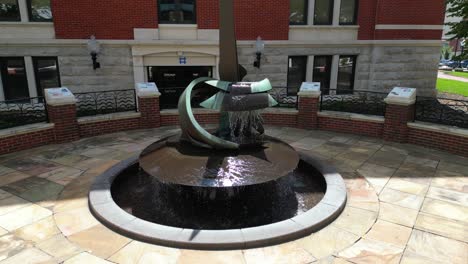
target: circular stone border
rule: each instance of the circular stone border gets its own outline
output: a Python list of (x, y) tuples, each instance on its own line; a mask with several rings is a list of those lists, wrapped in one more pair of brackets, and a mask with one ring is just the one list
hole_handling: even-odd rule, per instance
[(91, 213), (106, 226), (119, 233), (130, 238), (158, 245), (188, 249), (213, 250), (242, 249), (267, 246), (282, 243), (301, 238), (326, 226), (338, 217), (344, 209), (347, 197), (346, 188), (343, 178), (334, 167), (329, 165), (309, 154), (298, 151), (300, 159), (317, 169), (324, 177), (327, 185), (324, 197), (316, 206), (301, 214), (286, 220), (262, 226), (238, 229), (216, 230), (197, 230), (166, 226), (150, 222), (137, 218), (121, 209), (114, 201), (111, 194), (111, 185), (115, 178), (128, 167), (138, 162), (139, 154), (115, 165), (97, 177), (90, 190), (88, 200)]

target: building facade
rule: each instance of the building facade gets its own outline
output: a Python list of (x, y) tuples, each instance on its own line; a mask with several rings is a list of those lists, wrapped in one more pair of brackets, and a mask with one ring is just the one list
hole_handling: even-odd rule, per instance
[[(155, 81), (162, 93), (177, 95), (191, 79), (201, 76), (218, 77), (219, 47), (219, 5), (217, 0), (99, 0), (62, 1), (58, 0), (0, 0), (0, 101), (39, 96), (46, 87), (66, 86), (75, 92), (97, 91), (134, 88), (135, 82)], [(253, 81), (268, 77), (276, 87), (287, 87), (288, 94), (294, 94), (302, 81), (317, 81), (322, 83), (322, 89), (386, 91), (395, 86), (415, 87), (423, 95), (434, 95), (443, 27), (445, 6), (444, 0), (282, 0), (235, 0), (234, 5), (239, 62), (248, 70), (244, 81)], [(98, 59), (102, 67), (94, 71), (90, 54), (86, 46), (88, 40), (94, 34), (102, 47)], [(255, 40), (259, 36), (266, 41), (260, 68), (252, 67), (256, 58)]]

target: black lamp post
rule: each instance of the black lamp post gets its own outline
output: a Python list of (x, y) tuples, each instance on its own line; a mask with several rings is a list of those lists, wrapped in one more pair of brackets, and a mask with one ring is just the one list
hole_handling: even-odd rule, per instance
[(100, 45), (99, 43), (96, 39), (94, 35), (92, 35), (88, 41), (88, 42), (87, 46), (91, 56), (93, 63), (93, 69), (95, 70), (99, 68), (100, 68), (100, 64), (97, 60), (97, 57), (100, 52)]
[(264, 45), (265, 45), (263, 40), (262, 40), (260, 36), (259, 35), (256, 41), (256, 59), (253, 66), (257, 68), (260, 68), (261, 64), (261, 60), (262, 54), (264, 50)]

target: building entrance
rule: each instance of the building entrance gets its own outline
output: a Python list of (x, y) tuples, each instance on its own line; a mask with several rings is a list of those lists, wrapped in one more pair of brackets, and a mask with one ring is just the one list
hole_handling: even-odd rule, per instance
[[(189, 83), (198, 77), (212, 77), (212, 66), (147, 66), (148, 74), (148, 82), (155, 82), (161, 92), (160, 103), (161, 109), (176, 108), (180, 96)], [(192, 103), (193, 107), (198, 107), (198, 104), (203, 100), (214, 94), (215, 90), (205, 85), (203, 88), (196, 90), (200, 92), (193, 98)]]

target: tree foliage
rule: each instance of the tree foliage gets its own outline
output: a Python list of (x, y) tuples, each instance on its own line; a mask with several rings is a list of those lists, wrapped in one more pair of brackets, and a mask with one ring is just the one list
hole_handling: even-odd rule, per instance
[(446, 59), (446, 60), (450, 59), (451, 55), (452, 55), (453, 51), (452, 47), (448, 45), (443, 45), (441, 49), (441, 57), (442, 59)]
[(461, 21), (457, 22), (450, 22), (446, 24), (452, 28), (448, 34), (453, 35), (452, 39), (463, 39), (468, 38), (468, 0), (446, 0), (447, 6), (447, 11), (448, 17), (462, 17)]
[[(448, 17), (460, 17), (462, 21), (456, 22), (449, 22), (445, 24), (450, 26), (450, 30), (447, 34), (452, 35), (452, 39), (459, 39), (461, 40), (468, 39), (468, 0), (446, 0), (447, 8), (446, 12)], [(468, 59), (468, 43), (464, 49), (462, 54), (453, 58), (453, 59), (457, 60), (461, 60)]]

